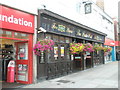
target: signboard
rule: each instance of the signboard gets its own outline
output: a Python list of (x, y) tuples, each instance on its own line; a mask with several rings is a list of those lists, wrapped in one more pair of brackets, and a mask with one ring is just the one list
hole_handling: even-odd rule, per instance
[(55, 23), (53, 23), (51, 27), (53, 31), (62, 33), (70, 35), (75, 35), (74, 32), (75, 31), (71, 28), (62, 24), (61, 22), (61, 24)]
[(0, 28), (11, 29), (12, 30), (26, 32), (30, 33), (34, 33), (34, 16), (30, 14), (25, 13), (14, 9), (3, 6), (0, 5), (0, 10), (1, 8), (0, 15)]
[(81, 59), (81, 57), (79, 56), (75, 56), (75, 59)]
[(74, 26), (64, 22), (55, 20), (51, 20), (50, 17), (42, 17), (41, 23), (41, 27), (42, 27), (47, 30), (50, 31), (56, 32), (57, 33), (61, 33), (65, 35), (74, 36), (86, 38), (93, 40), (95, 40), (99, 41), (104, 42), (104, 36), (96, 34), (96, 33), (90, 31), (83, 28)]

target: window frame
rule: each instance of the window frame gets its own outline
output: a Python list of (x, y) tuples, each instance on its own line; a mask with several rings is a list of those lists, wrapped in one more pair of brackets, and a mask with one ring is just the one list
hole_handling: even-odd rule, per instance
[[(89, 4), (85, 4), (84, 8), (85, 6), (85, 14), (88, 14), (92, 12), (92, 7), (91, 3), (87, 3)], [(89, 11), (87, 9), (88, 7)]]

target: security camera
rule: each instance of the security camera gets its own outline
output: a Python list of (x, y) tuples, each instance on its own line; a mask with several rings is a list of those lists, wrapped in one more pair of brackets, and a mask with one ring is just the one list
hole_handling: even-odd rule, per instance
[(47, 31), (43, 28), (41, 27), (38, 29), (42, 32), (46, 32)]

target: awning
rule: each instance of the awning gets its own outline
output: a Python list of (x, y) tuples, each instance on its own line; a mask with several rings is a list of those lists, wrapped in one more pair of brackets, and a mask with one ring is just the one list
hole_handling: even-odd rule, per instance
[(115, 46), (120, 46), (120, 41), (115, 41)]
[(105, 38), (105, 42), (104, 45), (113, 46), (118, 46), (118, 42), (115, 41), (107, 38)]

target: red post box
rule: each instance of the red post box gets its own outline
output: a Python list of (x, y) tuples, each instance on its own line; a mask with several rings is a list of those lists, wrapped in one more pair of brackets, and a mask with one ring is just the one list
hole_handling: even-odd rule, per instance
[(7, 70), (7, 82), (11, 83), (14, 82), (15, 70), (15, 61), (11, 60), (8, 65)]

